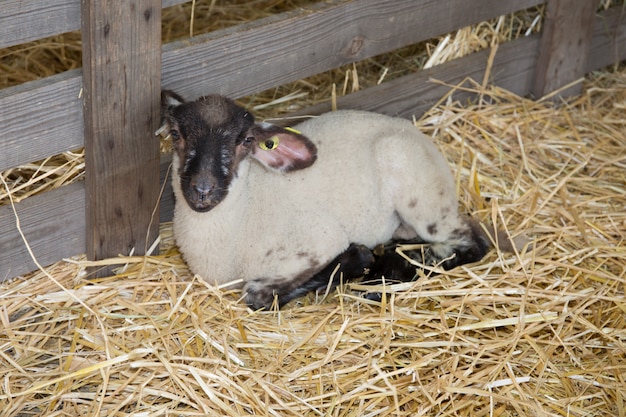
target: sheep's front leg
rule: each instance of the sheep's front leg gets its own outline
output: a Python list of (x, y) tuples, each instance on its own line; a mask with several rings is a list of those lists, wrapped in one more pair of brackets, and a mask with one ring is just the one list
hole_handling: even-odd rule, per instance
[(336, 287), (342, 280), (347, 281), (362, 277), (374, 261), (374, 257), (370, 249), (362, 245), (353, 243), (342, 253), (320, 271), (311, 276), (312, 271), (306, 271), (293, 279), (258, 278), (248, 281), (244, 287), (247, 304), (253, 309), (269, 309), (277, 296), (279, 308), (293, 299), (320, 288), (326, 288), (331, 280), (331, 288)]

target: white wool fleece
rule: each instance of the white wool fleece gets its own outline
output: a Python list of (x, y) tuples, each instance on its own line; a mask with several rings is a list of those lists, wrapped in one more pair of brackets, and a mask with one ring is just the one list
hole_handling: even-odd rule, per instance
[(272, 171), (248, 157), (241, 162), (225, 199), (207, 213), (196, 212), (185, 203), (178, 176), (180, 160), (175, 152), (173, 159), (173, 187), (177, 201), (174, 220), (175, 238), (191, 270), (209, 282), (220, 284), (233, 280), (248, 281), (257, 277), (287, 279), (309, 272), (313, 275), (354, 242), (371, 247), (389, 240), (400, 226), (427, 241), (438, 242), (445, 241), (453, 230), (463, 227), (463, 221), (458, 215), (454, 181), (447, 163), (429, 137), (423, 134), (408, 120), (360, 111), (338, 111), (307, 120), (295, 127), (318, 147), (318, 157), (313, 165), (305, 169), (284, 173)]

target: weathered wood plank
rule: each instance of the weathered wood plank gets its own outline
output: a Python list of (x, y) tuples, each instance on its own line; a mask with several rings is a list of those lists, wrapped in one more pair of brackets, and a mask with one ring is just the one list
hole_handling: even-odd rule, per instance
[(598, 15), (595, 20), (593, 33), (589, 55), (587, 62), (586, 73), (600, 69), (610, 65), (614, 65), (618, 64), (626, 59), (626, 8), (623, 6), (617, 6)]
[(160, 106), (161, 0), (131, 0), (121, 3), (114, 0), (83, 0), (83, 68), (85, 112), (85, 152), (87, 207), (86, 211), (87, 237), (86, 250), (89, 259), (100, 259), (132, 252), (142, 255), (158, 235), (158, 218), (151, 219), (153, 211), (158, 208), (159, 145), (153, 134), (160, 124)]
[(0, 149), (4, 149), (0, 155), (0, 171), (70, 150), (83, 147), (83, 131), (82, 104), (79, 94), (82, 87), (81, 70), (75, 70), (43, 79), (0, 90), (0, 124), (2, 131), (0, 138)]
[[(16, 45), (67, 32), (80, 30), (80, 0), (3, 0), (0, 15), (0, 48)], [(167, 7), (191, 0), (162, 0), (162, 7)]]
[[(85, 253), (85, 221), (84, 210), (85, 204), (84, 183), (80, 182), (66, 186), (41, 194), (33, 196), (15, 205), (20, 222), (20, 227), (26, 239), (36, 258), (41, 265), (45, 266), (67, 257)], [(11, 206), (0, 206), (0, 281), (34, 270), (36, 267), (29, 254), (17, 228), (15, 216)]]
[(214, 92), (238, 97), (255, 93), (284, 83), (293, 81), (446, 33), (465, 26), (542, 3), (538, 0), (520, 0), (514, 1), (484, 0), (470, 4), (465, 0), (433, 1), (398, 0), (389, 3), (376, 0), (356, 0), (348, 2), (335, 0), (316, 5), (313, 10), (295, 11), (232, 28), (165, 45), (163, 53), (163, 69), (162, 74), (164, 86), (188, 97), (194, 97), (202, 93)]
[(192, 0), (162, 0), (162, 7), (164, 8), (172, 6), (179, 4), (190, 2)]
[[(538, 60), (533, 91), (533, 95), (538, 98), (562, 87), (583, 76), (586, 70), (593, 30), (594, 18), (594, 13), (597, 8), (598, 0), (548, 0), (547, 2)], [(579, 95), (582, 90), (582, 85), (578, 84), (559, 93), (561, 97)]]
[[(450, 87), (442, 84), (455, 85), (466, 79), (472, 79), (478, 83), (482, 82), (486, 69), (490, 50), (484, 50), (460, 59), (455, 60), (354, 93), (338, 98), (336, 106), (340, 109), (353, 109), (373, 111), (406, 118), (419, 117), (450, 91)], [(528, 94), (532, 87), (532, 72), (536, 65), (536, 51), (539, 45), (539, 37), (535, 35), (500, 45), (495, 56), (490, 74), (489, 82), (503, 88), (523, 96)], [(290, 121), (294, 117), (320, 114), (331, 110), (331, 102), (325, 102), (290, 115)], [(471, 93), (459, 90), (453, 94), (453, 99), (462, 101), (473, 96)]]
[(162, 195), (160, 201), (160, 223), (172, 221), (173, 217), (174, 206), (175, 200), (171, 184), (171, 173), (169, 172), (172, 161), (171, 153), (166, 155), (162, 155), (160, 165), (160, 183), (163, 188)]
[(46, 37), (76, 30), (80, 27), (80, 0), (3, 0), (2, 5), (2, 11), (0, 11), (0, 48), (16, 45)]
[[(20, 221), (20, 227), (39, 264), (46, 266), (59, 260), (80, 254), (86, 253), (85, 230), (85, 182), (78, 182), (30, 197), (15, 205)], [(22, 240), (16, 225), (16, 220), (12, 206), (0, 206), (0, 281), (37, 269)], [(160, 202), (161, 214), (160, 222), (171, 221), (173, 216), (174, 198), (170, 181), (166, 177), (171, 160), (171, 155), (164, 155), (161, 162), (160, 183), (166, 185)]]

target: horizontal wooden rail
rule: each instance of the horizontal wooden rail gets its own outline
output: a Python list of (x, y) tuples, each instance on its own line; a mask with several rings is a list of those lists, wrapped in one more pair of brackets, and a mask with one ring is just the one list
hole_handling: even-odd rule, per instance
[[(336, 106), (340, 109), (350, 109), (374, 111), (407, 118), (418, 117), (429, 109), (449, 91), (448, 85), (456, 85), (468, 77), (480, 83), (485, 75), (490, 50), (483, 50), (463, 58), (452, 61), (338, 98)], [(489, 82), (522, 96), (529, 93), (533, 80), (532, 75), (537, 61), (536, 52), (539, 42), (539, 35), (534, 35), (500, 45), (495, 56)], [(316, 115), (332, 110), (330, 100), (290, 115), (290, 120), (299, 116)], [(471, 97), (471, 93), (459, 91), (452, 97), (462, 101)]]
[(237, 97), (245, 96), (354, 62), (426, 40), (471, 25), (543, 3), (536, 0), (518, 0), (514, 2), (495, 0), (483, 0), (469, 5), (466, 0), (432, 1), (398, 0), (391, 2), (383, 2), (376, 0), (356, 0), (348, 2), (321, 3), (314, 8), (315, 14), (308, 11), (296, 11), (256, 21), (233, 28), (196, 37), (192, 39), (164, 45), (162, 78), (164, 87), (174, 90), (187, 97), (197, 96), (199, 92), (214, 92)]
[[(38, 262), (44, 265), (78, 254), (85, 253), (85, 192), (84, 182), (79, 182), (41, 194), (33, 196), (15, 205), (21, 229)], [(0, 281), (36, 269), (36, 266), (29, 254), (16, 226), (16, 219), (11, 206), (1, 206), (0, 211)]]
[(29, 82), (12, 87), (0, 90), (0, 123), (3, 133), (0, 137), (0, 148), (11, 151), (4, 151), (0, 160), (0, 171), (1, 171), (64, 152), (82, 147), (84, 143), (83, 134), (83, 116), (82, 101), (80, 97), (82, 86), (82, 70), (73, 70), (40, 80)]
[[(159, 189), (158, 179), (160, 159), (159, 143), (153, 135), (160, 125), (160, 106), (161, 88), (160, 69), (162, 45), (161, 40), (161, 0), (136, 0), (120, 2), (116, 0), (82, 0), (82, 25), (85, 146), (86, 228), (86, 253), (89, 260), (98, 260), (132, 253), (143, 256), (158, 236), (159, 223), (151, 218), (153, 213), (158, 213)], [(105, 268), (97, 273), (109, 276), (110, 270)]]
[[(2, 10), (0, 10), (0, 49), (68, 32), (79, 30), (81, 25), (80, 20), (80, 14), (81, 0), (2, 0)], [(191, 0), (162, 0), (163, 7), (168, 7), (177, 4), (186, 2)]]

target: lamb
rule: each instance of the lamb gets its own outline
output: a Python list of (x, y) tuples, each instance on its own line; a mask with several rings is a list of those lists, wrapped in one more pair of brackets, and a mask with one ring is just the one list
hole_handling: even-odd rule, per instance
[[(175, 196), (174, 237), (190, 270), (209, 282), (219, 284), (239, 280), (249, 305), (255, 309), (270, 308), (277, 297), (280, 306), (312, 289), (325, 285), (331, 276), (342, 276), (344, 280), (362, 277), (375, 262), (370, 248), (393, 239), (419, 239), (430, 243), (422, 261), (431, 264), (443, 261), (446, 268), (481, 259), (491, 246), (491, 239), (477, 223), (459, 214), (454, 181), (447, 162), (430, 139), (407, 120), (364, 111), (335, 111), (303, 122), (292, 129), (255, 121), (254, 116), (230, 99), (219, 95), (207, 95), (189, 103), (170, 90), (162, 93), (162, 132), (170, 135), (173, 142), (172, 184)], [(515, 243), (500, 238), (502, 248), (510, 249)]]

